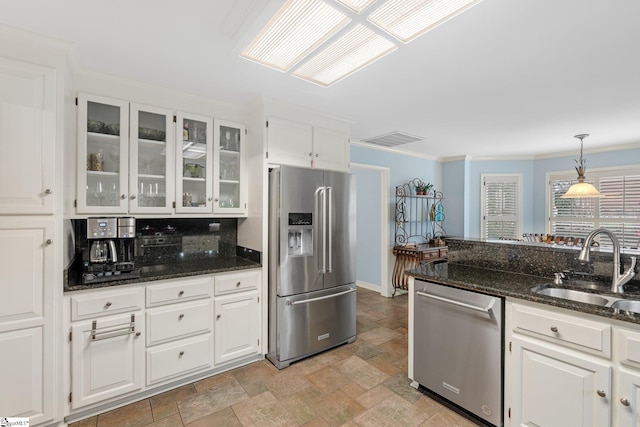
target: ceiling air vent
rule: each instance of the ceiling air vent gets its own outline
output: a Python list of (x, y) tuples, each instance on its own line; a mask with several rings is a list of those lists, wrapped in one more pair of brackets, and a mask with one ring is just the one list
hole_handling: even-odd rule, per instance
[(399, 132), (396, 131), (383, 135), (362, 140), (364, 142), (385, 147), (394, 147), (400, 145), (407, 144), (413, 142), (424, 140), (425, 138), (420, 137)]

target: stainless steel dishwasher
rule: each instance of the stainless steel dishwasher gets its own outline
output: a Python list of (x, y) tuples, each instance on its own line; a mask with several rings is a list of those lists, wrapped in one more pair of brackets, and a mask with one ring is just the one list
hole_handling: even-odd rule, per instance
[(503, 326), (504, 299), (432, 283), (416, 280), (414, 288), (414, 379), (419, 385), (462, 408), (468, 412), (495, 426), (503, 426)]

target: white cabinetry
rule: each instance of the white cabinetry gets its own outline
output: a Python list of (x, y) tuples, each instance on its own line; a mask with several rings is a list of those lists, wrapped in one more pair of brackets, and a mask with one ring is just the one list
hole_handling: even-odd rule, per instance
[(213, 276), (199, 277), (155, 284), (147, 286), (147, 343), (146, 358), (147, 386), (213, 367)]
[(240, 357), (258, 353), (259, 345), (259, 301), (257, 291), (229, 295), (216, 298), (215, 309), (216, 316), (215, 331), (215, 364), (222, 364)]
[(506, 424), (513, 426), (585, 426), (602, 427), (611, 425), (613, 412), (611, 403), (615, 396), (612, 356), (612, 326), (604, 319), (600, 321), (588, 316), (564, 310), (550, 308), (530, 303), (515, 303), (508, 301), (506, 337), (508, 344), (505, 360), (507, 387), (505, 391)]
[(54, 303), (54, 275), (59, 274), (54, 267), (54, 247), (47, 241), (53, 237), (54, 220), (0, 218), (0, 269), (2, 276), (0, 287), (2, 306), (0, 313), (0, 383), (0, 415), (5, 416), (29, 417), (31, 425), (53, 420), (55, 392), (54, 385), (54, 333), (56, 329), (53, 321)]
[(615, 392), (612, 399), (612, 403), (614, 410), (614, 425), (622, 427), (640, 427), (640, 329), (633, 330), (626, 328), (614, 327), (614, 360), (616, 363), (616, 383)]
[(349, 155), (349, 135), (339, 131), (278, 118), (270, 117), (267, 123), (267, 162), (272, 163), (323, 169), (342, 170), (348, 169)]
[(171, 111), (154, 107), (131, 104), (125, 101), (81, 93), (78, 98), (78, 174), (77, 209), (78, 213), (104, 214), (109, 213), (171, 213), (174, 196), (174, 168), (173, 159), (174, 147), (172, 115)]
[(71, 408), (75, 409), (125, 394), (141, 390), (144, 385), (144, 318), (142, 311), (144, 304), (143, 288), (137, 287), (132, 289), (99, 290), (77, 293), (70, 297), (71, 315), (71, 367), (72, 371), (71, 394)]
[(56, 114), (56, 71), (52, 69), (3, 58), (0, 59), (0, 214), (54, 214), (54, 197), (61, 189), (55, 188)]
[(215, 161), (214, 174), (214, 202), (213, 207), (214, 213), (223, 213), (247, 215), (247, 202), (246, 157), (245, 126), (237, 123), (215, 120), (214, 141)]

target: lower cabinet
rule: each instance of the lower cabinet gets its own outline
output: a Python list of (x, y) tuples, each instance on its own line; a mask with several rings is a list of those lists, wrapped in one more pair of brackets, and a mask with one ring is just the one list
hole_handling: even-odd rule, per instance
[[(66, 298), (66, 306), (69, 310), (71, 382), (70, 413), (80, 412), (124, 398), (137, 399), (141, 392), (147, 392), (164, 385), (199, 375), (203, 377), (232, 368), (240, 358), (244, 364), (252, 354), (257, 361), (261, 356), (260, 335), (261, 308), (259, 296), (261, 270), (248, 270), (238, 272), (198, 276), (183, 279), (152, 282), (135, 286), (105, 288), (71, 293)], [(41, 366), (35, 359), (33, 366)]]
[(530, 339), (513, 337), (512, 342), (513, 363), (511, 367), (518, 375), (513, 379), (511, 420), (512, 425), (523, 426), (603, 427), (610, 424), (611, 367), (609, 362), (596, 360), (590, 356), (582, 357), (556, 349), (546, 343)]
[(144, 339), (141, 335), (144, 330), (144, 316), (140, 312), (99, 318), (92, 321), (82, 321), (72, 325), (71, 330), (72, 335), (71, 350), (72, 384), (71, 407), (74, 409), (98, 402), (130, 392), (141, 390), (144, 385)]
[(234, 294), (216, 298), (215, 305), (215, 327), (214, 331), (215, 341), (214, 360), (217, 365), (229, 362), (240, 357), (258, 353), (259, 348), (259, 300), (257, 291)]
[(549, 426), (640, 427), (640, 325), (570, 311), (534, 303), (507, 301), (506, 319), (505, 392), (505, 426)]

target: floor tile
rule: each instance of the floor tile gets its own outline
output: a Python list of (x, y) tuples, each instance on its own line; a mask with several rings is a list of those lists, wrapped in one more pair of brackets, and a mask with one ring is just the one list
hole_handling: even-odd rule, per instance
[(224, 382), (216, 387), (186, 398), (178, 402), (178, 408), (184, 423), (187, 424), (205, 416), (209, 415), (227, 407), (250, 398), (249, 396), (235, 379), (232, 381)]
[(342, 374), (358, 384), (365, 389), (370, 389), (389, 378), (389, 376), (374, 366), (356, 356), (351, 356), (351, 357), (340, 362), (336, 365)]
[(297, 427), (298, 423), (296, 420), (270, 392), (266, 392), (259, 395), (232, 406), (233, 410), (241, 424), (248, 427), (291, 426)]
[(355, 418), (356, 423), (363, 426), (390, 427), (413, 427), (418, 426), (430, 416), (420, 411), (404, 399), (392, 393), (392, 395), (385, 399), (362, 414)]
[(366, 409), (353, 399), (348, 396), (340, 389), (335, 392), (325, 395), (310, 403), (311, 407), (331, 426), (339, 426), (350, 421)]
[(242, 425), (231, 408), (232, 407), (228, 407), (209, 415), (199, 419), (189, 424), (185, 424), (185, 427), (241, 427)]
[(146, 427), (182, 427), (183, 425), (180, 415), (176, 413), (174, 415), (155, 421), (152, 423), (147, 425)]
[(313, 373), (305, 377), (320, 390), (324, 394), (331, 392), (341, 387), (350, 383), (349, 378), (342, 373), (330, 366), (328, 366)]
[(146, 399), (105, 413), (98, 416), (97, 427), (130, 427), (143, 426), (152, 423), (153, 419), (150, 402)]
[(388, 328), (384, 327), (379, 327), (363, 333), (359, 335), (359, 338), (370, 342), (371, 344), (378, 345), (390, 340), (401, 336), (400, 334)]

